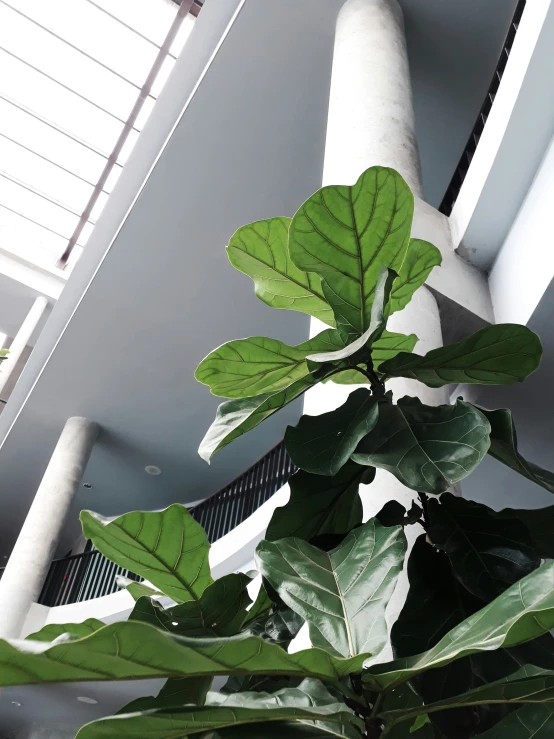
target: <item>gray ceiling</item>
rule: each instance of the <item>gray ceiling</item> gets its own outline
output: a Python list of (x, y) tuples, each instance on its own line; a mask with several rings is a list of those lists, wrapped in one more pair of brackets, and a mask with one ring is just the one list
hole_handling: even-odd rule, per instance
[[(196, 447), (212, 418), (218, 401), (192, 379), (195, 365), (210, 349), (231, 338), (267, 333), (293, 344), (307, 337), (308, 319), (283, 311), (272, 311), (256, 299), (249, 280), (229, 268), (223, 248), (235, 228), (254, 219), (290, 214), (321, 182), (326, 116), (335, 16), (343, 0), (281, 0), (278, 4), (248, 1), (191, 102), (132, 211), (102, 262), (110, 240), (107, 224), (119, 207), (119, 220), (146, 160), (157, 126), (163, 129), (179, 110), (191, 79), (195, 79), (236, 0), (223, 4), (208, 0), (186, 49), (98, 225), (86, 253), (59, 302), (0, 423), (0, 436), (10, 431), (0, 451), (3, 493), (0, 550), (9, 551), (67, 416), (84, 415), (99, 422), (104, 431), (85, 474), (93, 489), (80, 491), (61, 550), (68, 549), (77, 526), (77, 511), (85, 506), (113, 515), (136, 507), (159, 508), (175, 501), (191, 501), (211, 494), (251, 464), (281, 438), (285, 426), (301, 412), (297, 405), (224, 451), (208, 468), (197, 456)], [(488, 85), (513, 4), (512, 0), (458, 0), (404, 0), (426, 189), (435, 202), (447, 184)], [(160, 466), (164, 474), (153, 479), (143, 472), (148, 463)], [(19, 415), (15, 411), (32, 390)]]

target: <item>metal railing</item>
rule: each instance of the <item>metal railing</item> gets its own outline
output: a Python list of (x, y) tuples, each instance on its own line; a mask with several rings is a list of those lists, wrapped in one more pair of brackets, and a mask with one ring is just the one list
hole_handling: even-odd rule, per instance
[(448, 188), (439, 207), (439, 211), (446, 215), (450, 216), (464, 181), (489, 115), (507, 63), (526, 4), (526, 0), (519, 0), (517, 5), (490, 85), (483, 104)]
[[(190, 510), (193, 517), (204, 527), (211, 542), (215, 542), (245, 520), (282, 487), (296, 469), (285, 450), (284, 442), (280, 442), (255, 464), (213, 496)], [(94, 550), (56, 560), (52, 562), (38, 602), (49, 607), (64, 605), (96, 598), (116, 592), (119, 588), (116, 580), (119, 575), (137, 581), (143, 578), (107, 560), (99, 551)]]

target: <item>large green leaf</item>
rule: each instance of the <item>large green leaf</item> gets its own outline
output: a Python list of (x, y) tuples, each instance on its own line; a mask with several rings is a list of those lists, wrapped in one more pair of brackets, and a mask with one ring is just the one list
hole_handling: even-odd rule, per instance
[[(433, 647), (451, 630), (468, 617), (482, 608), (483, 602), (469, 593), (455, 577), (449, 560), (445, 553), (428, 544), (424, 534), (415, 543), (408, 561), (408, 574), (410, 586), (405, 604), (391, 632), (391, 639), (396, 657), (410, 657)], [(475, 654), (457, 660), (442, 668), (426, 671), (412, 682), (426, 703), (447, 699), (463, 691), (505, 677), (529, 662), (547, 669), (554, 668), (554, 640), (550, 634), (545, 634), (537, 639), (511, 648)], [(506, 711), (504, 706), (496, 705), (467, 709), (461, 708), (433, 714), (431, 718), (434, 724), (438, 723), (448, 738), (466, 739), (478, 728), (482, 731), (502, 718)]]
[(193, 704), (197, 706), (204, 705), (207, 694), (210, 689), (213, 679), (212, 677), (196, 677), (194, 678), (172, 678), (168, 679), (157, 696), (144, 697), (136, 699), (119, 710), (116, 714), (124, 714), (155, 709), (166, 708), (172, 706), (182, 706), (186, 704)]
[(548, 563), (516, 583), (488, 605), (465, 620), (445, 635), (433, 648), (422, 654), (411, 657), (398, 659), (386, 664), (373, 666), (364, 672), (363, 681), (377, 689), (390, 689), (430, 669), (436, 669), (470, 654), (514, 646), (534, 639), (554, 627), (554, 563)]
[(368, 655), (364, 654), (348, 659), (337, 658), (320, 649), (310, 649), (288, 655), (281, 647), (250, 635), (225, 638), (199, 639), (174, 635), (144, 623), (130, 621), (108, 625), (85, 638), (76, 639), (60, 637), (54, 643), (0, 640), (0, 686), (20, 685), (61, 682), (125, 680), (161, 677), (198, 677), (239, 674), (287, 675), (316, 678), (326, 681), (337, 681), (349, 674), (359, 672)]
[(335, 724), (330, 732), (321, 726), (321, 722), (311, 726), (303, 723), (281, 722), (275, 722), (273, 723), (259, 723), (239, 726), (237, 727), (226, 727), (213, 734), (213, 739), (283, 739), (284, 736), (288, 739), (329, 739), (330, 735), (344, 738), (344, 734), (337, 733), (338, 729)]
[(554, 505), (549, 507), (529, 510), (521, 509), (504, 509), (498, 513), (498, 517), (511, 519), (515, 517), (523, 522), (530, 534), (534, 545), (541, 558), (546, 559), (554, 559)]
[[(418, 339), (415, 334), (406, 335), (402, 334), (389, 332), (385, 330), (380, 338), (372, 344), (371, 351), (371, 357), (374, 368), (378, 370), (380, 365), (384, 362), (392, 358), (401, 352), (411, 352), (417, 343)], [(330, 381), (339, 384), (368, 384), (369, 380), (362, 375), (358, 370), (346, 370), (336, 375), (333, 375)]]
[(199, 454), (201, 458), (208, 462), (215, 453), (255, 427), (264, 420), (300, 396), (319, 381), (314, 375), (310, 375), (283, 390), (250, 398), (226, 401), (219, 405), (214, 421), (201, 442), (199, 449)]
[(394, 285), (391, 297), (391, 313), (402, 309), (408, 304), (416, 290), (423, 285), (434, 267), (440, 265), (442, 261), (442, 256), (439, 249), (430, 243), (419, 239), (411, 239), (405, 258), (399, 271), (399, 275)]
[(288, 426), (284, 437), (286, 449), (294, 464), (304, 470), (319, 475), (335, 476), (348, 460), (360, 441), (374, 428), (378, 420), (379, 405), (375, 397), (367, 389), (361, 388), (351, 392), (343, 405), (329, 412), (316, 416), (303, 415), (296, 427)]
[(387, 722), (404, 722), (409, 719), (413, 719), (422, 714), (430, 714), (455, 707), (484, 705), (498, 703), (511, 704), (534, 703), (554, 703), (554, 671), (544, 669), (533, 666), (525, 666), (513, 674), (501, 680), (490, 683), (444, 700), (426, 704), (425, 706), (409, 706), (391, 710), (386, 709), (379, 715)]
[(139, 598), (129, 619), (148, 623), (176, 634), (193, 637), (231, 636), (238, 633), (247, 613), (247, 607), (252, 602), (245, 587), (250, 583), (250, 578), (241, 573), (232, 573), (217, 580), (206, 588), (198, 600), (186, 602), (170, 608), (165, 609), (158, 603), (147, 597)]
[(198, 381), (209, 386), (213, 395), (230, 398), (248, 398), (270, 392), (274, 392), (288, 387), (309, 375), (306, 357), (314, 352), (332, 350), (344, 345), (336, 331), (328, 329), (317, 336), (295, 347), (289, 346), (280, 341), (264, 337), (254, 337), (228, 342), (212, 352), (199, 364), (195, 376)]
[(335, 476), (327, 477), (311, 474), (299, 469), (289, 480), (290, 498), (286, 505), (275, 509), (266, 532), (266, 540), (273, 541), (292, 536), (307, 540), (322, 534), (345, 534), (356, 526), (362, 523), (362, 505), (358, 492), (359, 484), (370, 482), (374, 475), (374, 470), (348, 461)]
[[(378, 276), (371, 308), (371, 316), (369, 326), (365, 332), (342, 348), (336, 349), (330, 352), (326, 352), (310, 355), (307, 360), (318, 363), (324, 363), (329, 362), (340, 366), (346, 359), (353, 367), (360, 362), (368, 363), (372, 346), (383, 335), (390, 312), (389, 305), (390, 296), (394, 281), (398, 277), (397, 273), (387, 267), (383, 267)], [(347, 340), (347, 336), (342, 337)]]
[(287, 607), (280, 607), (275, 607), (270, 614), (261, 616), (249, 624), (247, 628), (248, 633), (254, 634), (272, 643), (279, 644), (286, 649), (292, 640), (299, 632), (305, 620), (298, 614)]
[(381, 365), (380, 371), (388, 377), (404, 377), (416, 379), (431, 387), (440, 387), (453, 383), (462, 383), (488, 385), (509, 385), (523, 380), (538, 368), (542, 354), (542, 348), (538, 336), (524, 326), (517, 324), (499, 324), (484, 328), (459, 342), (430, 351), (425, 356), (409, 353), (401, 353)]
[(257, 722), (290, 721), (304, 721), (311, 725), (315, 722), (330, 733), (350, 739), (359, 739), (365, 726), (347, 706), (337, 701), (336, 697), (328, 692), (319, 681), (306, 680), (297, 688), (286, 688), (273, 694), (248, 692), (225, 695), (209, 693), (206, 705), (177, 707), (155, 710), (140, 714), (129, 714), (97, 720), (82, 728), (75, 739), (113, 739), (114, 735), (139, 739), (167, 739), (214, 730), (231, 725), (235, 726)]
[(373, 519), (350, 533), (338, 547), (327, 553), (300, 539), (290, 538), (274, 542), (262, 541), (257, 549), (256, 558), (260, 571), (287, 605), (301, 615), (309, 624), (312, 644), (323, 647), (333, 654), (351, 656), (364, 652), (379, 653), (387, 642), (387, 627), (384, 616), (385, 609), (403, 565), (406, 541), (401, 527), (384, 528)]
[(33, 633), (26, 637), (27, 640), (50, 642), (63, 635), (67, 635), (72, 638), (80, 638), (93, 633), (104, 626), (104, 623), (95, 618), (91, 618), (79, 623), (57, 624), (47, 624), (38, 631)]
[(213, 582), (208, 561), (210, 545), (204, 530), (192, 517), (185, 507), (179, 504), (175, 504), (160, 512), (131, 512), (111, 520), (90, 511), (82, 511), (80, 517), (84, 534), (104, 556), (122, 567), (142, 576), (178, 603), (198, 600), (207, 586)]
[(511, 412), (507, 409), (489, 410), (479, 407), (480, 411), (487, 417), (491, 425), (491, 445), (489, 449), (489, 454), (496, 459), (530, 480), (553, 493), (554, 491), (554, 473), (526, 460), (518, 451), (517, 435)]
[(554, 706), (550, 704), (541, 704), (539, 705), (526, 705), (508, 716), (504, 720), (488, 731), (480, 735), (480, 739), (551, 739), (554, 734)]
[(531, 537), (524, 523), (516, 517), (501, 516), (487, 506), (445, 493), (440, 500), (429, 500), (428, 512), (430, 523), (428, 534), (433, 544), (444, 550), (450, 558), (455, 575), (468, 591), (487, 602), (539, 566), (540, 558), (533, 545)]
[(277, 217), (252, 223), (238, 229), (232, 237), (227, 248), (227, 254), (232, 265), (238, 270), (251, 277), (255, 284), (256, 295), (265, 303), (273, 308), (294, 310), (312, 315), (331, 326), (335, 325), (332, 310), (324, 298), (319, 275), (302, 272), (291, 260), (288, 251), (288, 232), (291, 218)]
[(318, 191), (303, 204), (292, 220), (289, 232), (289, 249), (292, 260), (302, 270), (318, 274), (323, 280), (322, 286), (326, 300), (332, 305), (338, 327), (360, 335), (369, 328), (372, 302), (380, 269), (385, 266), (399, 272), (405, 258), (409, 243), (414, 204), (413, 195), (400, 175), (390, 168), (373, 167), (364, 172), (354, 186), (327, 186)]
[(403, 397), (394, 405), (388, 400), (379, 403), (379, 418), (376, 426), (359, 444), (352, 456), (355, 462), (388, 470), (406, 486), (417, 491), (429, 493), (440, 493), (472, 472), (486, 454), (489, 444), (489, 424), (485, 417), (473, 406), (460, 400), (454, 405), (426, 406), (417, 398)]

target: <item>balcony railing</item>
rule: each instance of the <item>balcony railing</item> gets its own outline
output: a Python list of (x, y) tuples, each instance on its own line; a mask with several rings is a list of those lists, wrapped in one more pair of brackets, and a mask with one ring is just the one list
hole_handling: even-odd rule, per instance
[[(295, 470), (282, 441), (245, 472), (217, 493), (191, 510), (193, 517), (204, 527), (211, 542), (217, 541), (245, 520), (283, 486)], [(109, 561), (99, 551), (89, 551), (53, 561), (38, 601), (42, 605), (50, 607), (76, 603), (114, 593), (118, 590), (117, 577), (122, 576), (137, 581), (142, 578)]]

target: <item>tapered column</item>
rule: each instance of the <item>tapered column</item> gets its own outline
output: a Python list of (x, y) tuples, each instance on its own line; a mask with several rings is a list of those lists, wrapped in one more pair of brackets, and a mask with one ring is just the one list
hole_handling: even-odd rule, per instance
[(0, 638), (15, 638), (19, 636), (31, 604), (38, 599), (56, 549), (71, 503), (78, 488), (98, 434), (98, 425), (80, 416), (68, 419), (65, 425), (0, 581)]
[(7, 358), (0, 363), (0, 394), (1, 394), (24, 350), (28, 344), (32, 335), (36, 328), (48, 305), (48, 301), (44, 296), (39, 296), (35, 300), (30, 310), (13, 340), (10, 346)]
[[(375, 165), (393, 167), (404, 177), (416, 197), (422, 197), (421, 178), (412, 104), (411, 86), (402, 15), (397, 0), (347, 0), (338, 17), (333, 64), (323, 184), (353, 184), (364, 170)], [(420, 288), (404, 311), (393, 315), (388, 324), (389, 330), (419, 336), (416, 352), (423, 354), (442, 345), (441, 325), (437, 303), (428, 289)], [(417, 494), (405, 487), (387, 472), (379, 470), (372, 485), (360, 487), (365, 520), (375, 515), (388, 500), (395, 499), (409, 508)], [(355, 386), (342, 386), (329, 382), (312, 388), (305, 396), (304, 413), (318, 415), (341, 405)], [(433, 390), (415, 381), (399, 378), (387, 384), (397, 399), (406, 395), (418, 396), (424, 403), (435, 405), (446, 402), (445, 389)], [(408, 587), (407, 578), (404, 572), (387, 610), (387, 619), (390, 625), (395, 621), (405, 599)], [(310, 335), (315, 335), (327, 327), (316, 319), (312, 319)], [(412, 525), (405, 530), (411, 544), (421, 529)], [(389, 652), (382, 655), (383, 660), (391, 656)]]

